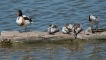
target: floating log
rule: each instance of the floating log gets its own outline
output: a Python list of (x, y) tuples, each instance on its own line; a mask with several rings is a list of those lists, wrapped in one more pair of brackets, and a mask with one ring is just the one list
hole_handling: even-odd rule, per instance
[[(27, 32), (20, 33), (19, 31), (2, 31), (0, 37), (0, 41), (7, 40), (11, 40), (13, 42), (17, 42), (30, 41), (35, 41), (42, 40), (40, 41), (49, 40), (47, 41), (52, 40), (61, 40), (70, 39), (74, 39), (73, 33), (67, 34), (63, 34), (62, 32), (58, 32), (53, 35), (50, 35), (46, 32), (41, 32), (37, 31)], [(99, 30), (94, 29), (92, 30), (96, 33), (92, 33), (91, 29), (89, 28), (87, 29), (86, 30), (81, 32), (81, 33), (78, 34), (77, 39), (83, 39), (87, 40), (92, 39), (99, 39), (106, 38), (106, 29), (97, 29)]]

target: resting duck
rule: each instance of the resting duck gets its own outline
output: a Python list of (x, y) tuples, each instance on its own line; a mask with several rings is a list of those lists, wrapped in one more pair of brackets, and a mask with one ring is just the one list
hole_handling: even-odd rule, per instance
[(49, 34), (53, 34), (57, 32), (59, 32), (58, 26), (51, 24), (50, 24), (48, 28), (48, 32)]
[(62, 32), (65, 34), (70, 34), (71, 31), (72, 33), (72, 25), (71, 24), (67, 24), (62, 28)]
[(62, 30), (63, 34), (70, 34), (70, 32), (68, 28), (68, 24), (64, 25), (66, 26), (63, 26)]
[(59, 29), (57, 25), (54, 25), (54, 31), (55, 33), (60, 31), (59, 30)]
[(69, 32), (72, 32), (72, 29), (73, 25), (71, 24), (67, 24), (67, 29), (68, 27)]
[(32, 22), (32, 20), (28, 17), (24, 15), (23, 15), (21, 10), (18, 10), (17, 16), (18, 16), (16, 20), (17, 25), (20, 26), (25, 27), (25, 33), (26, 31), (27, 26), (31, 24)]
[(82, 25), (80, 24), (74, 24), (72, 28), (72, 30), (74, 34), (75, 40), (77, 38), (77, 34), (79, 34), (83, 29)]
[(89, 15), (89, 20), (91, 27), (92, 30), (93, 28), (93, 26), (96, 25), (96, 30), (98, 27), (99, 21), (97, 16), (91, 15)]
[(53, 26), (54, 28), (53, 24), (50, 24), (48, 28), (48, 32), (49, 34), (53, 34), (54, 32)]

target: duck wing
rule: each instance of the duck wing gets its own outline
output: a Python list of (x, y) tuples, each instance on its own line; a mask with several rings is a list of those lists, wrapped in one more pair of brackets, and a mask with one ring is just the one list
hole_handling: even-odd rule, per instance
[(24, 17), (25, 20), (30, 20), (28, 21), (32, 22), (32, 19), (28, 17)]

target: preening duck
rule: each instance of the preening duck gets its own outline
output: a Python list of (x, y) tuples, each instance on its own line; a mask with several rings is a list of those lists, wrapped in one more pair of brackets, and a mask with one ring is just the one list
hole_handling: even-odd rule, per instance
[(83, 29), (82, 25), (80, 24), (74, 24), (72, 28), (72, 32), (74, 33), (75, 40), (77, 38), (77, 34), (79, 34)]
[(98, 27), (99, 21), (97, 16), (91, 15), (89, 15), (89, 19), (88, 19), (92, 30), (93, 28), (93, 26), (96, 25), (96, 30)]
[(23, 15), (21, 10), (18, 10), (17, 16), (18, 16), (16, 20), (17, 25), (20, 26), (25, 27), (25, 33), (26, 31), (27, 26), (31, 24), (32, 22), (32, 20), (28, 17), (24, 15)]

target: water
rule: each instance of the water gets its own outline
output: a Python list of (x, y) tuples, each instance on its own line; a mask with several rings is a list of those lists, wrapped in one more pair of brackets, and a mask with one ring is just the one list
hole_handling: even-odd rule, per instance
[(89, 0), (30, 0), (32, 1), (28, 0), (12, 0), (4, 1), (6, 0), (1, 0), (0, 3), (0, 27), (1, 25), (0, 31), (4, 30), (8, 30), (12, 31), (13, 30), (23, 30), (23, 28), (18, 26), (17, 25), (15, 21), (17, 17), (17, 10), (20, 9), (23, 11), (23, 14), (31, 17), (34, 23), (28, 27), (28, 30), (31, 31), (36, 31), (34, 30), (41, 31), (47, 31), (48, 25), (52, 23), (52, 24), (60, 26), (59, 27), (60, 30), (65, 24), (70, 23), (75, 24), (73, 23), (78, 23), (82, 24), (84, 29), (85, 29), (89, 27), (88, 19), (88, 15), (92, 14), (98, 16), (98, 17), (100, 21), (99, 26), (100, 28), (104, 28), (106, 24), (105, 23), (106, 6), (105, 3), (106, 5), (106, 0), (91, 0), (93, 1)]
[(9, 45), (0, 45), (0, 60), (105, 60), (106, 58), (106, 41), (94, 41), (96, 40), (93, 41), (89, 42), (91, 41), (86, 42), (82, 41), (72, 42), (64, 44), (41, 44), (43, 43), (39, 44), (41, 43), (37, 44), (27, 44), (11, 45), (13, 46)]
[[(59, 26), (59, 29), (61, 29), (65, 24), (70, 23), (75, 24), (73, 23), (78, 23), (82, 24), (84, 29), (88, 28), (89, 26), (88, 19), (88, 15), (92, 14), (98, 16), (99, 20), (100, 20), (99, 27), (101, 28), (105, 28), (106, 24), (105, 25), (106, 13), (106, 0), (1, 0), (0, 3), (0, 32), (4, 30), (12, 31), (13, 30), (23, 30), (23, 28), (18, 26), (17, 25), (15, 21), (17, 17), (17, 10), (20, 9), (23, 11), (23, 15), (24, 14), (31, 17), (34, 23), (28, 27), (28, 30), (31, 31), (46, 31), (48, 27), (49, 23), (50, 25), (51, 23)], [(41, 46), (31, 45), (25, 45), (13, 47), (9, 46), (0, 46), (0, 60), (86, 60), (105, 60), (106, 54), (106, 42), (102, 42), (98, 41), (96, 42), (88, 42), (74, 43), (67, 45), (45, 45)]]

